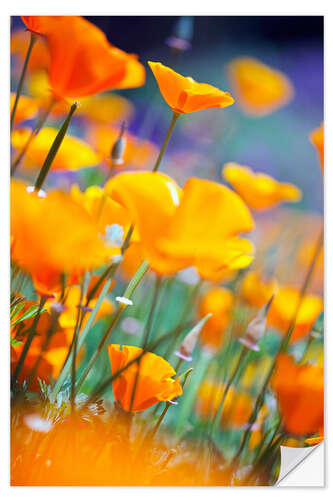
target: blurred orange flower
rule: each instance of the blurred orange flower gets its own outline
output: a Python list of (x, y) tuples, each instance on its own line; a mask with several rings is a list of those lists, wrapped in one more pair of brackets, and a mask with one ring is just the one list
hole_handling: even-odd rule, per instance
[[(93, 166), (98, 164), (100, 160), (99, 156), (91, 147), (91, 146), (82, 140), (72, 136), (66, 135), (57, 154), (54, 159), (51, 170), (76, 170), (85, 167)], [(57, 128), (43, 127), (34, 139), (24, 156), (24, 166), (28, 168), (40, 168), (46, 157), (58, 132)], [(31, 134), (31, 130), (27, 128), (22, 128), (13, 131), (11, 137), (13, 146), (19, 150), (23, 148)]]
[(108, 262), (115, 255), (119, 255), (121, 248), (106, 243), (91, 217), (85, 210), (72, 200), (71, 196), (60, 191), (49, 192), (44, 198), (34, 193), (28, 193), (25, 184), (19, 181), (13, 180), (11, 184), (11, 212), (12, 257), (23, 270), (31, 275), (39, 291), (56, 290), (60, 287), (60, 273), (79, 273), (99, 267)]
[(177, 73), (170, 68), (160, 63), (148, 61), (148, 63), (155, 77), (162, 95), (165, 100), (172, 110), (177, 113), (189, 113), (211, 108), (223, 108), (231, 105), (235, 102), (231, 95), (227, 92), (222, 91), (211, 85), (204, 83), (198, 83), (190, 77), (185, 77)]
[(33, 32), (40, 35), (45, 33), (45, 23), (44, 25), (45, 16), (21, 16), (21, 18), (23, 22), (29, 31)]
[(229, 75), (235, 93), (237, 97), (237, 101), (243, 111), (251, 115), (258, 116), (264, 116), (269, 114), (285, 105), (292, 99), (294, 92), (292, 84), (288, 77), (281, 72), (272, 68), (256, 59), (249, 57), (240, 57), (233, 60), (229, 65)]
[(229, 322), (232, 308), (234, 300), (233, 295), (230, 290), (220, 287), (214, 287), (207, 292), (202, 298), (199, 305), (199, 312), (200, 318), (204, 318), (207, 314), (212, 313), (212, 316), (207, 321), (201, 331), (201, 342), (205, 345), (211, 346), (216, 348), (220, 347), (224, 337), (225, 330)]
[(320, 164), (323, 173), (324, 167), (324, 127), (323, 122), (320, 127), (312, 131), (310, 135), (310, 140), (316, 149), (317, 151)]
[[(49, 52), (43, 37), (39, 37), (33, 48), (33, 49), (29, 58), (29, 62), (27, 70), (29, 72), (33, 72), (36, 70), (47, 69), (49, 65)], [(22, 29), (14, 31), (11, 37), (11, 54), (18, 57), (20, 64), (22, 65), (25, 59), (29, 42), (29, 35), (25, 29)], [(22, 69), (20, 66), (20, 70)]]
[(241, 284), (241, 295), (243, 299), (247, 301), (250, 305), (254, 307), (259, 308), (263, 307), (269, 300), (273, 294), (277, 291), (278, 287), (277, 281), (273, 278), (266, 280), (264, 280), (258, 272), (254, 271), (249, 271), (245, 276)]
[[(253, 407), (251, 398), (247, 393), (238, 391), (233, 387), (231, 387), (228, 392), (224, 402), (220, 423), (223, 426), (238, 428), (247, 423), (251, 415)], [(219, 385), (209, 380), (205, 380), (200, 386), (197, 394), (196, 409), (199, 415), (203, 418), (211, 418), (215, 416), (223, 397), (225, 386), (223, 385)]]
[[(15, 118), (14, 123), (16, 124), (26, 120), (33, 119), (37, 115), (38, 111), (38, 104), (35, 99), (30, 97), (21, 95), (16, 109)], [(15, 101), (16, 95), (15, 93), (11, 93), (10, 98), (10, 113), (12, 113), (13, 106)]]
[[(45, 34), (50, 54), (49, 78), (53, 94), (56, 98), (78, 98), (91, 95), (105, 90), (137, 87), (143, 85), (145, 81), (145, 71), (143, 65), (137, 61), (136, 57), (125, 52), (111, 45), (102, 31), (96, 26), (79, 16), (56, 16), (58, 17), (47, 16), (45, 23)], [(76, 71), (79, 66), (80, 71)]]
[(293, 435), (300, 436), (312, 435), (318, 432), (323, 427), (324, 411), (324, 369), (307, 364), (301, 365), (295, 363), (292, 357), (285, 354), (280, 354), (277, 360), (276, 369), (271, 381), (271, 385), (276, 394), (285, 430)]
[[(138, 362), (133, 363), (118, 376), (113, 382), (113, 390), (115, 399), (119, 402), (125, 411), (130, 411), (132, 395), (134, 388), (135, 392), (132, 408), (132, 412), (142, 411), (150, 407), (160, 401), (168, 401), (182, 394), (182, 388), (178, 379), (172, 378), (176, 373), (170, 364), (161, 357), (151, 352), (146, 352), (141, 358), (138, 378)], [(142, 349), (134, 346), (122, 346), (115, 344), (107, 345), (113, 375), (123, 368), (132, 360), (139, 356), (143, 351)], [(135, 389), (135, 382), (137, 378), (137, 384)]]
[(324, 440), (324, 436), (319, 436), (315, 437), (306, 439), (305, 440), (304, 442), (309, 445), (312, 446), (319, 444)]
[(200, 271), (214, 273), (248, 266), (252, 259), (253, 249), (251, 242), (238, 238), (238, 233), (250, 231), (253, 227), (254, 223), (249, 211), (239, 196), (226, 187), (210, 181), (194, 178), (188, 179), (182, 191), (170, 177), (162, 173), (142, 172), (121, 173), (112, 178), (105, 186), (105, 192), (128, 209), (137, 228), (145, 256), (153, 269), (160, 274), (170, 274), (193, 265)]
[[(126, 144), (123, 158), (124, 162), (120, 167), (131, 167), (138, 168), (149, 167), (155, 159), (158, 153), (158, 149), (155, 144), (149, 141), (145, 140), (142, 141), (129, 132), (127, 130), (124, 136)], [(111, 149), (119, 136), (119, 129), (111, 126), (98, 126), (91, 128), (88, 134), (88, 140), (96, 149), (106, 161), (110, 164)]]
[(250, 207), (254, 210), (266, 210), (282, 202), (298, 202), (301, 198), (301, 192), (297, 187), (292, 184), (286, 183), (280, 183), (270, 176), (263, 173), (255, 173), (249, 167), (243, 166), (230, 162), (225, 165), (223, 169), (223, 175), (226, 179)]
[[(270, 308), (267, 318), (267, 324), (277, 328), (283, 333), (287, 330), (294, 315), (300, 299), (300, 293), (298, 289), (290, 287), (289, 288), (281, 287), (275, 296)], [(291, 342), (298, 341), (305, 337), (310, 330), (323, 309), (323, 302), (322, 298), (316, 295), (308, 294), (303, 297), (296, 319), (295, 327), (291, 336)]]

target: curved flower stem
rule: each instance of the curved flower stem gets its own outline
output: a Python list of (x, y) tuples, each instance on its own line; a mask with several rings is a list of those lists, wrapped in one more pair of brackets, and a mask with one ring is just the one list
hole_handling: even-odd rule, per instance
[(68, 115), (60, 129), (49, 151), (42, 167), (36, 180), (35, 185), (35, 190), (38, 191), (41, 189), (51, 167), (53, 161), (61, 145), (66, 133), (70, 123), (72, 117), (74, 113), (77, 108), (77, 103), (73, 103), (71, 107)]
[(323, 244), (323, 229), (322, 227), (316, 246), (315, 250), (303, 283), (300, 293), (299, 299), (293, 316), (286, 332), (282, 339), (278, 350), (273, 360), (271, 367), (267, 375), (261, 390), (258, 396), (252, 413), (249, 420), (247, 429), (244, 434), (238, 451), (232, 461), (232, 465), (236, 465), (248, 441), (250, 434), (252, 425), (256, 420), (259, 412), (264, 403), (265, 392), (275, 369), (276, 361), (279, 355), (287, 350), (292, 333), (294, 329), (299, 311), (309, 284), (320, 252)]
[(167, 401), (166, 401), (164, 409), (159, 418), (156, 424), (151, 433), (150, 437), (153, 438), (155, 435), (160, 426), (161, 423), (168, 410), (171, 405), (171, 403)]
[(56, 102), (55, 98), (51, 98), (49, 104), (44, 112), (42, 112), (37, 122), (35, 128), (31, 132), (25, 144), (11, 165), (11, 176), (14, 175), (22, 159), (33, 141), (38, 134), (45, 123), (50, 113), (52, 108)]
[(224, 403), (225, 401), (231, 386), (234, 380), (240, 369), (243, 360), (248, 351), (248, 349), (243, 345), (237, 362), (233, 371), (225, 387), (220, 405), (219, 406), (214, 418), (212, 422), (210, 434), (212, 436), (214, 435), (221, 419)]
[(14, 104), (10, 120), (10, 130), (12, 130), (14, 123), (15, 116), (17, 107), (22, 90), (28, 64), (33, 47), (36, 41), (37, 41), (38, 35), (34, 34), (35, 33), (30, 32), (30, 40), (27, 53), (25, 59), (21, 74), (19, 81)]
[(171, 122), (161, 148), (157, 159), (153, 169), (152, 172), (156, 172), (157, 171), (159, 167), (165, 151), (178, 118), (179, 118), (180, 114), (176, 112), (173, 112), (173, 114)]
[(36, 328), (40, 318), (41, 312), (45, 304), (46, 300), (47, 300), (45, 296), (41, 296), (37, 313), (34, 318), (29, 334), (23, 348), (21, 355), (19, 359), (12, 378), (12, 386), (14, 387), (22, 368), (30, 347), (36, 333)]

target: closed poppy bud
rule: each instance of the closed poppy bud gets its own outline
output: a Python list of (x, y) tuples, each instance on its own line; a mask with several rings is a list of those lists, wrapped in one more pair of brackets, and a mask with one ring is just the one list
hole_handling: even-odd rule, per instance
[(245, 336), (237, 340), (250, 350), (256, 351), (260, 350), (258, 343), (265, 333), (266, 329), (266, 322), (267, 316), (269, 309), (275, 295), (272, 296), (265, 306), (260, 309), (255, 317), (249, 324), (246, 330)]
[(180, 346), (179, 351), (175, 351), (175, 355), (184, 360), (189, 362), (193, 360), (191, 356), (194, 350), (199, 338), (202, 329), (204, 325), (207, 321), (213, 314), (209, 313), (194, 326), (186, 336)]
[(118, 138), (115, 142), (111, 150), (111, 157), (112, 167), (115, 167), (123, 164), (124, 162), (124, 154), (126, 146), (126, 137), (124, 137), (124, 134), (126, 130), (126, 125), (124, 121), (121, 128), (120, 134)]

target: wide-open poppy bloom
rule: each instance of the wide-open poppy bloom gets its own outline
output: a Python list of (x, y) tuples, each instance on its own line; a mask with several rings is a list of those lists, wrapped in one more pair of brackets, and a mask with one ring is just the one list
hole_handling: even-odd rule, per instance
[(60, 287), (60, 279), (61, 273), (71, 274), (75, 272), (79, 274), (87, 270), (99, 267), (106, 263), (115, 255), (119, 255), (120, 248), (114, 245), (106, 244), (89, 213), (76, 203), (68, 194), (58, 191), (48, 193), (45, 198), (33, 193), (28, 193), (24, 183), (14, 180), (11, 184), (11, 223), (12, 245), (12, 257), (21, 268), (31, 275), (35, 283), (36, 288), (41, 291), (56, 290)]
[(57, 98), (78, 98), (91, 95), (105, 90), (137, 87), (143, 85), (145, 81), (145, 72), (144, 68), (135, 56), (126, 53), (110, 44), (105, 35), (99, 28), (80, 16), (46, 16), (43, 20), (44, 31), (50, 54), (49, 80), (53, 95)]
[(256, 116), (265, 116), (285, 105), (292, 99), (294, 93), (292, 84), (288, 77), (281, 72), (251, 57), (240, 57), (233, 60), (229, 65), (229, 75), (238, 103), (244, 112)]
[(121, 173), (109, 180), (105, 187), (105, 192), (129, 210), (134, 224), (136, 225), (145, 256), (153, 270), (161, 274), (170, 274), (190, 266), (194, 266), (205, 274), (223, 272), (227, 270), (247, 267), (253, 258), (253, 246), (249, 241), (238, 237), (240, 233), (252, 230), (254, 223), (249, 210), (239, 196), (226, 187), (214, 182), (195, 178), (188, 179), (183, 190), (169, 177), (162, 173), (142, 172)]
[[(161, 401), (168, 401), (182, 394), (182, 388), (178, 379), (172, 378), (176, 373), (170, 364), (160, 356), (150, 352), (146, 352), (142, 357), (140, 363), (134, 362), (117, 377), (113, 382), (113, 390), (115, 399), (119, 402), (124, 410), (133, 412), (142, 411)], [(107, 345), (111, 365), (112, 373), (115, 374), (132, 360), (138, 357), (143, 351), (142, 349), (134, 346), (122, 346), (115, 344)], [(132, 393), (135, 388), (134, 400), (131, 408)], [(136, 389), (134, 383), (137, 378)]]
[(170, 68), (158, 62), (153, 62), (149, 61), (148, 63), (155, 77), (162, 95), (167, 103), (175, 113), (189, 113), (211, 108), (223, 108), (232, 105), (234, 101), (231, 95), (227, 92), (222, 91), (211, 85), (204, 83), (199, 83), (190, 77), (185, 77), (177, 73)]
[[(26, 120), (33, 119), (37, 115), (39, 107), (38, 106), (38, 102), (34, 99), (27, 96), (22, 96), (21, 94), (16, 110), (14, 124), (16, 124)], [(10, 113), (12, 113), (13, 108), (16, 96), (15, 93), (11, 93), (10, 100)]]
[(315, 147), (317, 151), (320, 164), (323, 173), (324, 167), (324, 127), (323, 122), (320, 127), (312, 131), (310, 135), (310, 139), (312, 143)]
[[(220, 424), (223, 426), (234, 427), (236, 428), (242, 426), (247, 423), (252, 412), (253, 406), (251, 397), (246, 392), (238, 391), (232, 386), (229, 390), (224, 402)], [(199, 415), (204, 418), (211, 418), (215, 416), (223, 397), (225, 386), (223, 385), (219, 385), (210, 380), (205, 380), (200, 386), (198, 391), (196, 403), (196, 409)]]
[[(267, 324), (277, 328), (281, 333), (285, 333), (290, 324), (290, 323), (294, 316), (300, 299), (300, 293), (298, 289), (290, 287), (281, 287), (276, 294), (270, 308), (267, 318)], [(321, 297), (311, 294), (306, 294), (303, 298), (296, 319), (295, 327), (291, 337), (291, 342), (300, 341), (311, 329), (316, 320), (323, 309), (323, 301)]]
[(220, 347), (221, 343), (222, 343), (225, 331), (230, 319), (230, 315), (234, 300), (233, 295), (230, 290), (220, 287), (214, 287), (205, 294), (202, 298), (199, 305), (199, 314), (201, 318), (205, 317), (207, 314), (212, 313), (212, 315), (206, 322), (201, 331), (201, 342), (205, 345), (216, 348)]
[(233, 187), (244, 200), (251, 209), (256, 210), (266, 210), (282, 202), (298, 202), (301, 198), (301, 192), (295, 185), (288, 183), (280, 183), (270, 176), (263, 173), (256, 173), (248, 167), (239, 165), (235, 163), (227, 163), (223, 169), (223, 176)]
[(323, 429), (324, 409), (324, 369), (307, 364), (300, 365), (296, 363), (291, 356), (284, 354), (280, 354), (277, 360), (276, 369), (271, 381), (271, 385), (276, 394), (280, 411), (286, 431), (297, 436), (305, 436), (318, 433)]
[[(100, 162), (101, 157), (96, 153), (88, 143), (76, 137), (66, 135), (63, 140), (60, 148), (52, 163), (51, 170), (76, 170), (84, 167), (88, 167), (96, 165)], [(31, 143), (25, 154), (23, 163), (26, 168), (40, 168), (42, 165), (58, 133), (57, 129), (50, 127), (44, 127), (38, 134)], [(30, 128), (21, 128), (13, 131), (11, 136), (12, 144), (17, 150), (21, 150), (24, 146), (30, 136), (31, 132)]]
[(277, 290), (278, 286), (276, 279), (272, 278), (265, 280), (259, 273), (254, 271), (249, 271), (245, 276), (242, 282), (241, 287), (241, 292), (242, 298), (254, 307), (259, 308), (263, 307)]

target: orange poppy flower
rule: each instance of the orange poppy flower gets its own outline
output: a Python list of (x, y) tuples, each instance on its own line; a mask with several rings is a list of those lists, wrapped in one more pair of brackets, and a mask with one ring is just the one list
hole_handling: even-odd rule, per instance
[(286, 431), (297, 436), (303, 436), (316, 434), (323, 427), (324, 409), (324, 369), (307, 364), (300, 365), (294, 362), (292, 357), (285, 354), (280, 354), (277, 360), (276, 369), (271, 381), (271, 385), (276, 394), (277, 399), (283, 422)]
[(231, 95), (227, 92), (222, 91), (211, 85), (204, 83), (198, 83), (190, 77), (185, 77), (177, 73), (170, 68), (160, 63), (148, 61), (148, 63), (155, 77), (162, 95), (165, 100), (172, 110), (177, 113), (189, 113), (211, 108), (223, 108), (231, 105), (235, 102)]
[(41, 35), (45, 33), (45, 26), (44, 22), (45, 16), (21, 16), (21, 19), (29, 31)]
[(310, 135), (310, 140), (316, 149), (317, 151), (320, 164), (323, 173), (324, 167), (324, 127), (323, 122), (320, 127), (312, 131)]
[[(77, 170), (81, 168), (93, 166), (98, 164), (100, 160), (99, 156), (91, 147), (91, 146), (82, 140), (72, 136), (66, 135), (56, 156), (55, 157), (51, 167), (52, 170)], [(57, 129), (49, 127), (43, 127), (33, 141), (25, 154), (24, 161), (25, 168), (40, 168), (44, 161), (58, 133)], [(11, 136), (12, 144), (18, 150), (22, 149), (26, 143), (32, 131), (27, 128), (21, 128), (13, 131)]]
[[(27, 96), (21, 95), (16, 109), (15, 118), (14, 123), (16, 124), (26, 120), (33, 119), (37, 115), (38, 111), (38, 103), (33, 99)], [(13, 108), (16, 96), (15, 93), (11, 93), (10, 100), (10, 112), (12, 113)]]
[(223, 340), (225, 331), (230, 319), (230, 315), (234, 300), (233, 295), (230, 290), (220, 287), (216, 287), (209, 290), (202, 298), (199, 305), (199, 312), (200, 318), (204, 318), (207, 314), (212, 313), (212, 315), (206, 322), (201, 331), (201, 342), (205, 345), (216, 348), (220, 347)]
[(223, 271), (245, 267), (252, 259), (253, 248), (250, 242), (238, 238), (238, 233), (250, 231), (253, 227), (254, 223), (249, 211), (239, 196), (226, 187), (213, 182), (194, 178), (187, 180), (183, 192), (171, 178), (162, 173), (142, 172), (130, 172), (116, 175), (105, 185), (105, 192), (128, 209), (136, 226), (145, 255), (154, 271), (160, 274), (169, 274), (194, 265), (198, 270)]
[[(227, 426), (229, 427), (238, 428), (247, 423), (251, 415), (253, 407), (252, 400), (248, 394), (244, 392), (237, 391), (234, 387), (230, 387), (224, 402), (220, 423), (223, 427)], [(217, 385), (213, 381), (205, 380), (200, 386), (197, 394), (196, 405), (196, 409), (199, 415), (203, 418), (211, 418), (215, 416), (223, 397), (225, 386)]]
[[(267, 318), (267, 324), (277, 328), (282, 334), (286, 331), (296, 311), (300, 296), (300, 293), (298, 289), (290, 287), (289, 288), (281, 287), (275, 296), (270, 308)], [(291, 338), (291, 342), (298, 341), (305, 337), (310, 330), (323, 309), (323, 302), (322, 298), (316, 295), (308, 294), (303, 297), (303, 299), (297, 315), (296, 322)]]
[[(35, 72), (35, 70), (46, 70), (49, 65), (49, 52), (43, 37), (39, 37), (32, 50), (29, 59), (29, 63), (27, 69), (28, 72)], [(22, 70), (22, 65), (25, 59), (29, 42), (29, 33), (27, 33), (26, 29), (21, 29), (14, 31), (11, 37), (11, 54), (18, 58), (20, 65), (20, 70)]]
[(294, 185), (287, 183), (280, 183), (270, 176), (263, 173), (255, 173), (249, 167), (243, 166), (230, 162), (225, 165), (223, 169), (223, 175), (226, 179), (243, 199), (249, 207), (255, 210), (266, 210), (282, 202), (298, 202), (301, 198), (301, 191)]
[[(132, 409), (133, 412), (142, 411), (161, 401), (168, 401), (182, 394), (182, 388), (178, 379), (172, 378), (176, 373), (170, 364), (161, 357), (151, 352), (146, 352), (141, 359), (139, 369), (139, 376), (137, 377), (138, 367), (138, 363), (134, 363), (120, 374), (113, 382), (113, 390), (115, 399), (119, 402), (125, 411), (130, 411), (131, 400), (135, 382), (136, 378), (137, 382)], [(107, 345), (113, 375), (122, 368), (123, 368), (132, 360), (139, 356), (143, 351), (142, 349), (134, 346), (122, 346), (115, 344)]]
[(249, 271), (245, 276), (241, 284), (241, 294), (243, 299), (247, 301), (250, 305), (254, 307), (259, 308), (263, 307), (277, 290), (277, 281), (273, 278), (267, 280), (263, 280), (259, 273), (254, 271)]
[[(126, 53), (110, 44), (105, 35), (99, 28), (83, 18), (78, 16), (47, 16), (45, 23), (45, 34), (50, 54), (49, 80), (53, 94), (56, 98), (78, 98), (91, 95), (105, 90), (137, 87), (143, 85), (145, 81), (145, 69), (137, 60), (135, 56)], [(80, 71), (76, 71), (79, 66)]]
[(60, 273), (80, 273), (100, 267), (106, 263), (115, 255), (119, 255), (120, 248), (107, 243), (103, 238), (91, 217), (85, 210), (72, 200), (71, 196), (59, 191), (50, 192), (43, 198), (34, 193), (27, 193), (26, 185), (14, 179), (11, 184), (11, 229), (13, 241), (12, 248), (12, 257), (23, 270), (32, 275), (38, 289), (43, 286), (43, 291), (50, 290), (57, 290), (60, 286)]
[(233, 60), (229, 65), (229, 76), (239, 105), (243, 111), (250, 115), (257, 116), (264, 116), (269, 114), (287, 104), (292, 99), (294, 92), (291, 81), (281, 72), (272, 68), (256, 59), (249, 57), (240, 57)]
[[(129, 167), (140, 168), (149, 167), (156, 158), (158, 154), (158, 148), (152, 142), (145, 140), (141, 140), (126, 130), (124, 137), (125, 139), (125, 148), (123, 158), (123, 164), (119, 167)], [(95, 149), (99, 152), (105, 161), (109, 164), (111, 164), (111, 149), (119, 137), (119, 128), (108, 126), (97, 126), (90, 129), (87, 138), (90, 143), (94, 145)]]

